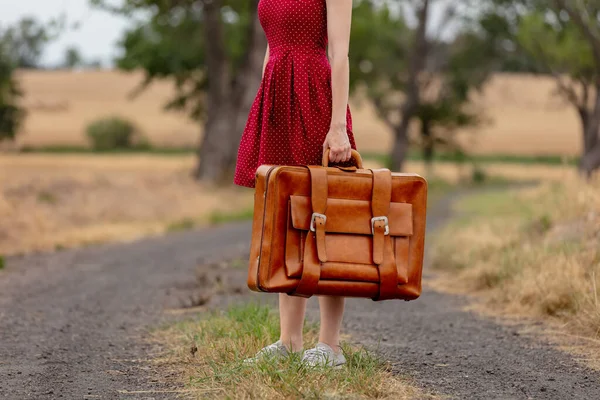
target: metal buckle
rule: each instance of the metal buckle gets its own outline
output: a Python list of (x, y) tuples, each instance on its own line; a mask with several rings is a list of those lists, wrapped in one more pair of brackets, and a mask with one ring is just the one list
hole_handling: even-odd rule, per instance
[(386, 216), (381, 216), (379, 217), (373, 217), (371, 220), (372, 233), (374, 236), (374, 223), (378, 221), (384, 221), (385, 225), (385, 228), (384, 235), (389, 235), (390, 231), (389, 228), (389, 224), (388, 217)]
[(327, 219), (326, 215), (317, 213), (313, 213), (311, 219), (310, 227), (310, 231), (314, 232), (316, 231), (315, 224), (315, 219), (318, 218), (322, 218), (324, 221), (325, 224)]

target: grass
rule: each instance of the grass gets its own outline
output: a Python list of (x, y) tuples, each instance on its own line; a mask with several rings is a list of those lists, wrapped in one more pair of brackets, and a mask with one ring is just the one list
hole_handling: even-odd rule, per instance
[(5, 262), (4, 257), (0, 255), (0, 270), (3, 270), (5, 267)]
[(29, 145), (20, 149), (20, 152), (27, 154), (33, 154), (37, 153), (42, 154), (58, 154), (62, 155), (67, 154), (111, 155), (151, 154), (160, 155), (195, 155), (196, 149), (188, 147), (157, 147), (147, 146), (136, 148), (122, 149), (100, 150), (95, 149), (86, 146), (70, 145), (44, 146), (37, 147)]
[(510, 314), (537, 317), (561, 323), (569, 332), (600, 339), (600, 182), (588, 183), (575, 180), (560, 183), (548, 182), (529, 189), (491, 191), (466, 198), (457, 207), (458, 217), (436, 236), (432, 257), (434, 268), (447, 272), (434, 284), (440, 288), (456, 288), (460, 291), (478, 294), (488, 309)]
[(126, 156), (74, 154), (67, 156), (52, 154), (5, 154), (0, 159), (0, 229), (7, 234), (0, 239), (0, 254), (10, 255), (38, 251), (53, 251), (59, 246), (70, 248), (109, 241), (127, 241), (168, 232), (185, 230), (217, 220), (237, 218), (241, 210), (247, 210), (253, 203), (253, 192), (248, 189), (230, 187), (218, 188), (196, 182), (191, 174), (195, 164), (195, 156), (172, 156), (133, 154)]
[[(460, 164), (474, 163), (479, 164), (493, 163), (506, 164), (529, 164), (552, 165), (576, 165), (578, 161), (578, 157), (573, 157), (558, 155), (534, 155), (496, 154), (472, 154), (462, 155), (458, 153), (450, 152), (437, 152), (433, 158), (433, 162), (448, 162)], [(384, 165), (390, 165), (390, 158), (388, 154), (380, 153), (367, 152), (361, 155), (366, 160), (375, 160)], [(424, 161), (422, 154), (417, 151), (410, 151), (407, 157), (407, 161)]]
[(51, 193), (44, 191), (38, 193), (37, 200), (42, 203), (54, 204), (58, 201), (57, 200), (56, 196)]
[[(479, 154), (463, 155), (452, 152), (440, 152), (434, 155), (433, 162), (472, 163), (535, 164), (548, 165), (576, 165), (579, 158), (559, 155), (524, 155), (502, 154)], [(196, 149), (189, 147), (155, 147), (155, 146), (126, 149), (98, 150), (85, 146), (78, 145), (34, 146), (29, 145), (21, 147), (20, 152), (28, 154), (78, 154), (101, 155), (119, 155), (124, 156), (134, 154), (175, 155), (192, 155), (196, 154)], [(389, 154), (370, 152), (361, 153), (363, 159), (379, 162), (383, 165), (390, 165)], [(422, 154), (417, 151), (410, 151), (406, 161), (424, 161)]]
[[(228, 311), (211, 313), (200, 319), (182, 322), (156, 333), (156, 339), (169, 346), (170, 354), (156, 361), (164, 366), (177, 369), (189, 392), (203, 399), (282, 399), (325, 398), (348, 399), (396, 399), (431, 398), (410, 385), (409, 381), (394, 376), (384, 361), (364, 349), (345, 345), (343, 349), (348, 361), (346, 366), (340, 370), (326, 369), (311, 370), (303, 367), (298, 356), (280, 362), (264, 360), (253, 366), (245, 366), (242, 360), (253, 355), (261, 348), (277, 339), (279, 328), (278, 316), (270, 307), (254, 304), (232, 306)], [(316, 341), (318, 330), (314, 324), (306, 324), (305, 337), (310, 344)]]
[(166, 230), (168, 232), (175, 232), (191, 230), (192, 229), (197, 225), (195, 220), (191, 218), (187, 217), (176, 221), (174, 221), (168, 224)]
[[(58, 245), (71, 248), (91, 243), (132, 240), (146, 236), (190, 229), (203, 224), (215, 224), (252, 218), (253, 190), (244, 188), (217, 188), (200, 184), (191, 176), (196, 160), (194, 155), (131, 154), (119, 156), (111, 154), (71, 154), (67, 156), (56, 154), (4, 154), (0, 159), (0, 170), (6, 173), (0, 175), (0, 226), (7, 234), (0, 241), (0, 253), (7, 255), (26, 253), (32, 251), (53, 251)], [(422, 163), (409, 161), (405, 170), (428, 176), (430, 204), (457, 185), (475, 185), (475, 177), (484, 185), (510, 180), (551, 179), (559, 181), (576, 175), (571, 167), (546, 165), (493, 164), (476, 167), (469, 164), (460, 166), (450, 163), (436, 163), (432, 169), (425, 168)], [(365, 167), (372, 168), (382, 167), (375, 160), (365, 160)]]
[(212, 212), (208, 217), (209, 223), (214, 224), (218, 224), (237, 221), (252, 220), (254, 211), (253, 207), (247, 207), (247, 208), (240, 210), (232, 212), (228, 212), (216, 211)]

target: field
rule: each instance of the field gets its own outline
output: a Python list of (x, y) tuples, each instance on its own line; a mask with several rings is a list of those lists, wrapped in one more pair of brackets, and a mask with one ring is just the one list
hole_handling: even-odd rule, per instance
[(588, 336), (595, 339), (600, 338), (600, 249), (598, 245), (600, 237), (600, 180), (592, 183), (582, 182), (576, 178), (559, 182), (545, 182), (533, 188), (485, 192), (467, 198), (458, 203), (458, 218), (439, 234), (433, 247), (433, 265), (445, 273), (434, 286), (478, 295), (488, 310), (545, 319), (559, 323), (560, 328), (576, 335)]
[[(194, 164), (193, 155), (68, 155), (0, 153), (0, 255), (40, 250), (48, 250), (113, 240), (127, 240), (146, 235), (187, 228), (219, 219), (224, 215), (247, 217), (252, 203), (252, 191), (238, 188), (212, 189), (198, 184), (188, 175)], [(19, 78), (26, 94), (24, 102), (29, 114), (16, 146), (85, 146), (84, 126), (96, 118), (117, 114), (131, 119), (156, 146), (194, 147), (202, 130), (180, 113), (163, 111), (162, 107), (173, 91), (169, 82), (158, 82), (133, 100), (127, 97), (142, 79), (142, 74), (107, 71), (68, 72), (64, 71), (19, 71)], [(476, 103), (486, 110), (490, 122), (474, 135), (464, 134), (478, 140), (470, 145), (476, 154), (549, 155), (573, 156), (579, 149), (577, 120), (572, 110), (551, 96), (553, 85), (551, 80), (515, 75), (497, 75)], [(354, 101), (352, 105), (354, 128), (361, 152), (385, 154), (389, 149), (391, 136), (383, 124), (375, 118), (372, 108), (368, 104)], [(574, 168), (564, 165), (553, 166), (486, 163), (485, 170), (488, 175), (514, 180), (548, 179), (553, 180), (570, 179), (575, 176)], [(460, 167), (447, 163), (437, 163), (433, 174), (453, 183), (471, 176), (470, 166)], [(405, 170), (425, 174), (422, 163), (409, 162)]]
[[(29, 113), (23, 132), (18, 141), (18, 146), (85, 145), (84, 129), (89, 122), (97, 118), (117, 114), (132, 119), (156, 146), (195, 146), (202, 129), (181, 113), (164, 111), (162, 107), (173, 93), (170, 82), (157, 82), (135, 99), (127, 97), (139, 84), (144, 77), (139, 73), (128, 74), (112, 71), (91, 71), (79, 72), (57, 71), (20, 71), (19, 78), (26, 95), (24, 103)], [(556, 155), (574, 156), (580, 151), (579, 124), (575, 112), (565, 103), (553, 96), (554, 85), (551, 79), (512, 74), (508, 75), (498, 75), (491, 80), (483, 93), (475, 98), (477, 106), (484, 110), (487, 123), (475, 132), (465, 131), (463, 136), (468, 138), (468, 148), (474, 153), (483, 154)], [(372, 108), (368, 103), (354, 100), (352, 104), (354, 129), (359, 149), (365, 152), (386, 152), (391, 142), (391, 135), (387, 127), (376, 118)]]
[(129, 240), (144, 236), (191, 228), (196, 225), (218, 220), (225, 215), (247, 214), (252, 204), (252, 191), (241, 188), (216, 189), (197, 184), (190, 175), (194, 161), (192, 156), (106, 156), (6, 155), (0, 158), (0, 234), (0, 255), (4, 255), (41, 250), (45, 251), (116, 240)]
[[(97, 155), (6, 154), (0, 157), (0, 236), (0, 253), (5, 255), (41, 250), (45, 251), (117, 240), (129, 240), (144, 236), (185, 229), (227, 218), (248, 218), (252, 212), (253, 190), (233, 187), (219, 189), (198, 184), (190, 175), (195, 160), (193, 155)], [(509, 180), (530, 179), (561, 180), (576, 176), (573, 168), (566, 166), (529, 166), (505, 164), (490, 164), (485, 167), (488, 174)], [(438, 163), (434, 170), (435, 176), (453, 184), (470, 177), (470, 168), (458, 168), (450, 163)], [(423, 163), (409, 162), (406, 170), (426, 175)], [(365, 167), (380, 167), (376, 161), (365, 161)]]

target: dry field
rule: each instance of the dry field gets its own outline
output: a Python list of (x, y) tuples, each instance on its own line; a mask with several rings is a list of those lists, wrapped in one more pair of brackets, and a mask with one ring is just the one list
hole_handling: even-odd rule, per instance
[(558, 324), (572, 334), (600, 340), (600, 210), (600, 180), (590, 185), (575, 178), (559, 182), (546, 182), (535, 188), (486, 193), (467, 198), (458, 205), (459, 217), (437, 236), (435, 242), (433, 260), (437, 268), (448, 272), (434, 286), (441, 288), (453, 288), (462, 292), (479, 295), (487, 309), (505, 314), (542, 318)]
[[(80, 155), (0, 154), (0, 253), (5, 255), (40, 250), (45, 250), (118, 240), (129, 240), (151, 234), (159, 234), (169, 230), (184, 229), (209, 221), (216, 212), (248, 214), (252, 204), (252, 189), (234, 187), (217, 189), (200, 185), (189, 176), (195, 161), (194, 156), (132, 155)], [(514, 180), (520, 179), (569, 180), (575, 176), (575, 170), (565, 166), (527, 166), (504, 164), (491, 164), (485, 168), (491, 175)], [(449, 163), (439, 163), (434, 170), (435, 176), (451, 182), (457, 182), (471, 174), (468, 168), (460, 169)], [(406, 166), (406, 170), (428, 176), (421, 162), (412, 162)], [(367, 160), (365, 167), (378, 167), (377, 163)]]
[(145, 235), (160, 234), (169, 230), (186, 229), (208, 221), (216, 212), (235, 213), (248, 210), (252, 204), (252, 191), (239, 188), (218, 189), (201, 186), (191, 179), (190, 172), (194, 162), (193, 157), (135, 156), (84, 156), (74, 155), (64, 156), (42, 155), (0, 155), (0, 245), (0, 256), (38, 250), (47, 250), (117, 240), (131, 240)]
[[(173, 112), (166, 112), (161, 108), (173, 93), (171, 83), (159, 82), (134, 100), (128, 99), (128, 95), (142, 80), (142, 73), (127, 74), (113, 71), (90, 71), (80, 72), (58, 71), (22, 71), (19, 77), (26, 95), (25, 104), (30, 113), (18, 145), (42, 146), (47, 145), (85, 145), (84, 129), (89, 122), (97, 118), (115, 114), (121, 115), (134, 121), (154, 144), (165, 146), (193, 146), (201, 133), (200, 127), (189, 121), (185, 115)], [(522, 75), (498, 75), (490, 82), (482, 96), (477, 98), (476, 103), (486, 112), (487, 124), (475, 132), (464, 132), (470, 143), (469, 148), (476, 153), (577, 155), (580, 149), (578, 118), (572, 109), (552, 95), (554, 87), (553, 80)], [(355, 103), (351, 105), (357, 143), (361, 151), (385, 151), (390, 147), (391, 136), (388, 129), (376, 118), (372, 108), (368, 103)]]

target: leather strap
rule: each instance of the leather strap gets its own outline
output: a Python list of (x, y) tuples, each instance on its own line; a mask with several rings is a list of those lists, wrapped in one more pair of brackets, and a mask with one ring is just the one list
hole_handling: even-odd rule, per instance
[[(328, 191), (327, 176), (327, 172), (325, 168), (317, 166), (308, 166), (311, 180), (311, 198), (313, 214), (325, 215), (327, 204)], [(327, 262), (326, 246), (325, 241), (325, 234), (326, 218), (316, 216), (314, 220), (318, 258), (322, 262)]]
[(327, 183), (327, 172), (325, 168), (317, 166), (307, 166), (309, 170), (311, 182), (311, 199), (314, 218), (314, 225), (311, 220), (311, 226), (314, 226), (314, 232), (312, 230), (307, 233), (304, 249), (303, 266), (302, 275), (296, 288), (290, 295), (305, 297), (310, 297), (316, 293), (318, 283), (320, 278), (321, 266), (322, 262), (327, 262), (327, 258), (325, 242), (325, 231), (326, 221), (323, 217), (326, 211), (327, 205), (328, 188)]
[(309, 232), (306, 238), (304, 249), (302, 275), (298, 284), (293, 292), (289, 293), (290, 295), (308, 298), (316, 293), (321, 271), (321, 264), (318, 259), (317, 253), (315, 236), (313, 232)]
[(389, 214), (389, 210), (391, 199), (391, 172), (386, 169), (370, 169), (373, 175), (372, 194), (371, 208), (373, 218), (382, 218), (372, 222), (373, 232), (373, 260), (374, 264), (379, 265), (383, 262), (384, 254), (384, 241), (386, 228), (389, 234), (389, 226), (383, 218), (387, 218)]
[(389, 229), (388, 224), (384, 218), (388, 218), (391, 199), (392, 182), (391, 171), (387, 169), (370, 169), (373, 175), (372, 198), (371, 205), (373, 218), (382, 217), (373, 221), (373, 262), (378, 266), (380, 282), (379, 283), (379, 294), (375, 300), (393, 299), (398, 285), (398, 278), (391, 236), (385, 232)]

